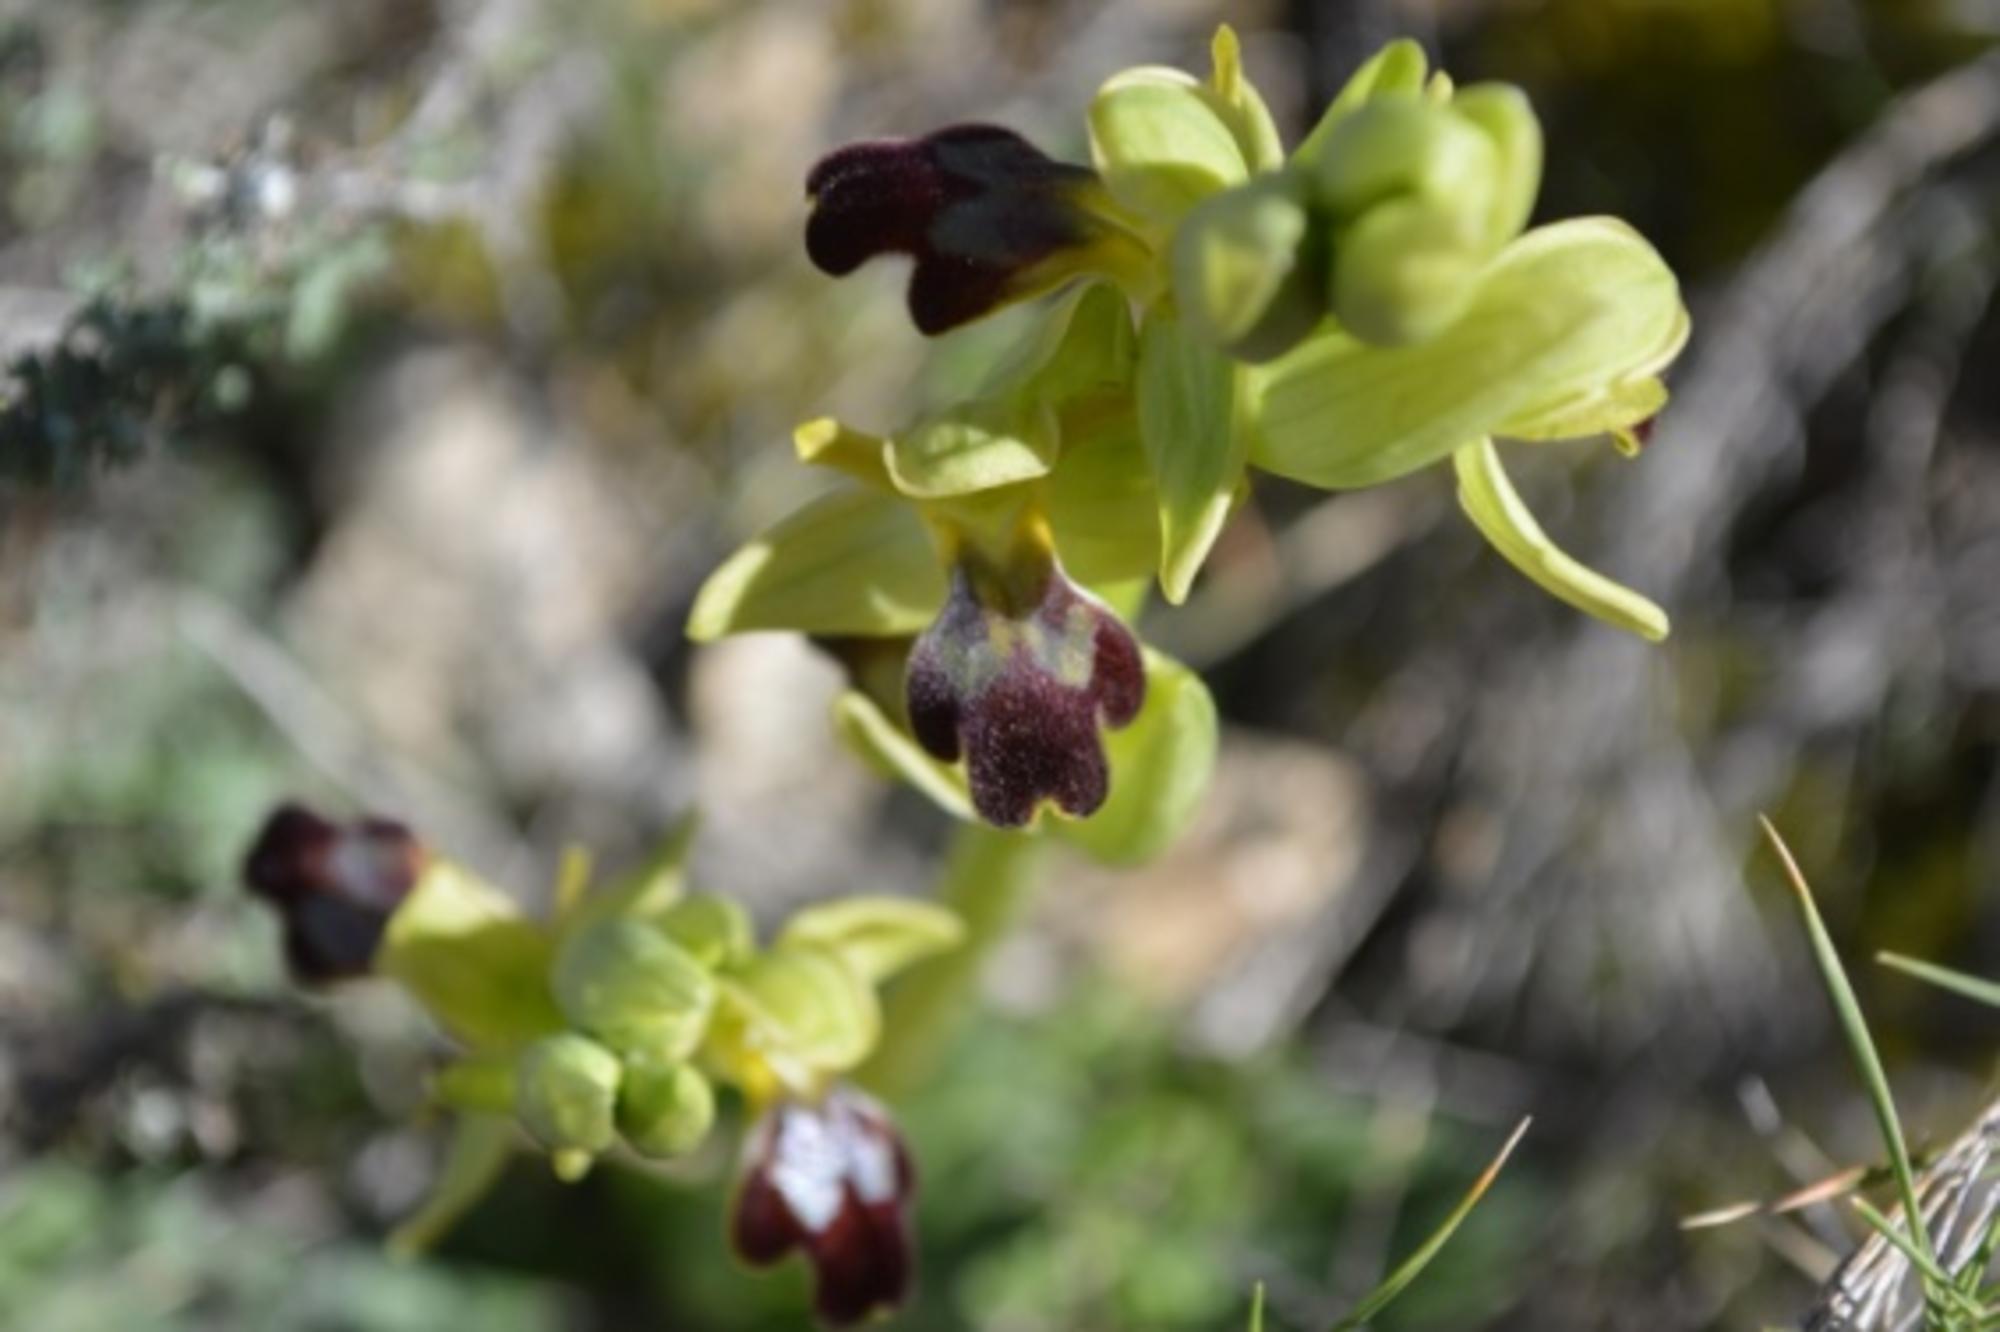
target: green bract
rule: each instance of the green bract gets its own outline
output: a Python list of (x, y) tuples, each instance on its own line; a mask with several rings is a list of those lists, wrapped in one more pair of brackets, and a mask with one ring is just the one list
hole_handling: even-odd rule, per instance
[[(1216, 34), (1208, 79), (1150, 65), (1113, 75), (1087, 108), (1091, 168), (1053, 162), (1007, 130), (979, 125), (841, 150), (817, 171), (808, 249), (836, 275), (897, 246), (917, 259), (911, 307), (923, 329), (977, 317), (1058, 271), (1093, 275), (1050, 303), (974, 395), (885, 436), (818, 421), (798, 432), (800, 458), (842, 472), (860, 488), (816, 501), (730, 558), (701, 592), (689, 628), (694, 637), (780, 627), (840, 640), (881, 639), (910, 654), (901, 699), (874, 668), (837, 707), (839, 729), (876, 764), (913, 782), (953, 813), (1069, 831), (1104, 859), (1130, 859), (1163, 847), (1206, 776), (1214, 722), (1198, 680), (1171, 675), (1174, 705), (1134, 707), (1124, 624), (1069, 583), (1101, 591), (1149, 573), (1170, 603), (1186, 598), (1256, 468), (1329, 490), (1381, 484), (1452, 457), (1466, 513), (1505, 558), (1560, 599), (1648, 638), (1666, 633), (1665, 613), (1561, 554), (1508, 485), (1492, 442), (1609, 435), (1628, 453), (1667, 399), (1662, 375), (1689, 333), (1676, 279), (1644, 239), (1613, 219), (1585, 218), (1527, 230), (1544, 162), (1541, 128), (1521, 91), (1498, 84), (1458, 88), (1410, 42), (1393, 43), (1360, 69), (1289, 158), (1227, 27)], [(916, 179), (937, 187), (899, 193), (865, 183)], [(1035, 774), (1025, 790), (999, 790), (1007, 773)], [(1167, 688), (1156, 657), (1146, 687)], [(1092, 260), (1115, 240), (1119, 264)], [(1039, 820), (1043, 801), (1066, 817)]]

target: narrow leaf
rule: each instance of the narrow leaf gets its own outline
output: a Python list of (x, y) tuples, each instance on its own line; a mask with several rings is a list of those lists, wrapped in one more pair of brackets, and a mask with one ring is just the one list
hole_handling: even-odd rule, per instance
[(1884, 966), (1925, 981), (1961, 996), (1992, 1007), (2000, 1007), (2000, 984), (1981, 978), (1892, 952), (1880, 952), (1876, 960)]
[(513, 1127), (509, 1118), (497, 1115), (471, 1114), (461, 1116), (455, 1125), (447, 1155), (432, 1190), (420, 1208), (394, 1229), (387, 1242), (391, 1255), (402, 1260), (414, 1259), (430, 1248), (489, 1193), (503, 1171), (511, 1151)]
[(1931, 1243), (1922, 1223), (1922, 1214), (1907, 1146), (1888, 1081), (1858, 1001), (1806, 881), (1789, 848), (1768, 818), (1760, 816), (1761, 828), (1779, 858), (1802, 917), (1816, 963), (1869, 1098), (1886, 1149), (1916, 1249), (1936, 1265)]
[(1362, 1327), (1376, 1317), (1408, 1287), (1437, 1255), (1491, 1187), (1532, 1121), (1525, 1117), (1515, 1128), (1494, 1158), (1436, 1230), (1398, 1267), (1333, 1328), (1331, 1332), (1345, 1332)]

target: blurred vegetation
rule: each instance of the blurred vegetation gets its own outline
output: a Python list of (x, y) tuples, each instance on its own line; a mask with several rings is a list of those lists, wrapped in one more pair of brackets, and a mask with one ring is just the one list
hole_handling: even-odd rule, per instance
[[(294, 999), (268, 922), (240, 898), (235, 857), (276, 795), (395, 808), (509, 885), (539, 884), (568, 839), (629, 852), (695, 797), (711, 807), (716, 846), (698, 873), (770, 915), (812, 894), (924, 885), (941, 829), (821, 746), (823, 677), (778, 646), (700, 661), (679, 640), (688, 597), (721, 551), (795, 502), (787, 431), (821, 410), (890, 423), (990, 330), (928, 348), (904, 328), (893, 272), (828, 283), (797, 253), (804, 168), (832, 143), (983, 117), (1053, 138), (1105, 72), (1146, 58), (1187, 63), (1218, 16), (1236, 22), (1291, 131), (1381, 38), (1416, 34), (1463, 77), (1518, 80), (1543, 111), (1551, 147), (1544, 216), (1610, 208), (1635, 220), (1686, 278), (1701, 348), (1754, 305), (1737, 286), (1823, 171), (1908, 94), (1980, 58), (2000, 31), (1992, 6), (1947, 0), (1453, 0), (1315, 4), (531, 3), (27, 2), (0, 15), (0, 337), (15, 382), (0, 416), (0, 1325), (71, 1330), (796, 1327), (805, 1277), (739, 1274), (721, 1243), (722, 1153), (675, 1174), (612, 1168), (566, 1189), (526, 1161), (431, 1261), (396, 1268), (378, 1246), (435, 1168), (439, 1126), (412, 1120), (433, 1040), (383, 994)], [(1235, 1329), (1259, 1280), (1274, 1328), (1325, 1325), (1437, 1222), (1521, 1112), (1539, 1116), (1516, 1164), (1384, 1328), (1756, 1327), (1795, 1317), (1861, 1230), (1831, 1210), (1683, 1236), (1681, 1215), (1786, 1191), (1880, 1152), (1821, 999), (1769, 868), (1748, 870), (1751, 811), (1767, 806), (1799, 847), (1843, 951), (1889, 948), (2000, 975), (2000, 622), (1992, 600), (2000, 506), (2000, 402), (1992, 390), (1997, 125), (1845, 254), (1900, 234), (1916, 252), (1813, 292), (1794, 373), (1756, 386), (1789, 415), (1739, 441), (1730, 497), (1631, 556), (1701, 547), (1670, 590), (1681, 635), (1632, 711), (1595, 713), (1584, 691), (1639, 675), (1524, 594), (1465, 538), (1435, 532), (1423, 490), (1314, 530), (1309, 496), (1270, 486), (1238, 522), (1217, 574), (1256, 588), (1293, 533), (1390, 526), (1379, 549), (1280, 595), (1248, 633), (1186, 617), (1240, 743), (1289, 742), (1367, 793), (1353, 811), (1287, 805), (1287, 783), (1237, 775), (1260, 842), (1198, 830), (1190, 860), (1122, 885), (1065, 877), (994, 984), (999, 1003), (901, 1112), (922, 1168), (923, 1296), (901, 1326), (970, 1329)], [(1870, 970), (1855, 975), (1916, 1138), (1947, 1143), (1980, 1113), (2000, 1026)], [(1614, 527), (1648, 483), (1682, 495), (1670, 426), (1639, 463), (1532, 476), (1550, 528)], [(1525, 754), (1644, 756), (1555, 790)], [(1238, 900), (1237, 881), (1313, 884), (1306, 905)], [(1224, 965), (1194, 962), (1210, 937), (1242, 941)]]

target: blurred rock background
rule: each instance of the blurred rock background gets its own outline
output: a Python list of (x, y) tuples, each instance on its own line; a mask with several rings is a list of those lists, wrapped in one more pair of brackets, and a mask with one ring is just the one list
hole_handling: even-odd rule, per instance
[(724, 1256), (721, 1151), (673, 1174), (607, 1170), (566, 1189), (528, 1160), (432, 1260), (393, 1267), (379, 1238), (425, 1189), (441, 1138), (417, 1113), (431, 1039), (391, 994), (300, 998), (282, 978), (271, 924), (236, 888), (236, 857), (276, 797), (391, 811), (535, 901), (571, 841), (620, 861), (699, 801), (701, 879), (766, 914), (832, 891), (923, 890), (946, 828), (843, 754), (826, 722), (836, 674), (799, 641), (758, 636), (695, 654), (679, 634), (694, 588), (720, 557), (816, 484), (790, 460), (789, 427), (823, 411), (887, 427), (962, 378), (1004, 325), (927, 344), (906, 327), (893, 268), (828, 282), (800, 252), (801, 180), (816, 155), (846, 139), (988, 118), (1077, 158), (1083, 105), (1105, 74), (1147, 60), (1198, 66), (1216, 20), (1239, 26), (1253, 71), (1293, 135), (1380, 41), (1413, 34), (1460, 77), (1525, 84), (1551, 143), (1541, 217), (1616, 211), (1651, 236), (1687, 281), (1697, 338), (1643, 459), (1561, 448), (1524, 461), (1522, 483), (1551, 531), (1674, 611), (1672, 643), (1644, 650), (1545, 601), (1478, 544), (1437, 475), (1333, 499), (1262, 483), (1190, 604), (1146, 628), (1206, 672), (1229, 726), (1216, 791), (1183, 845), (1143, 874), (1063, 866), (992, 975), (991, 1009), (905, 1113), (925, 1170), (925, 1295), (900, 1326), (1017, 1332), (1235, 1328), (1259, 1279), (1281, 1327), (1323, 1326), (1434, 1222), (1516, 1117), (1538, 1124), (1497, 1191), (1384, 1328), (1753, 1328), (1794, 1318), (1856, 1233), (1837, 1207), (1684, 1235), (1680, 1217), (1873, 1159), (1872, 1131), (1751, 820), (1768, 809), (1797, 846), (1858, 977), (1918, 1138), (1948, 1141), (1990, 1094), (1994, 1020), (1861, 964), (1878, 947), (2000, 973), (2000, 317), (2000, 5), (1986, 0), (1148, 0), (586, 0), (14, 0), (0, 5), (0, 348), (27, 357), (0, 423), (0, 1325), (45, 1331), (792, 1328), (803, 1278), (747, 1279)]

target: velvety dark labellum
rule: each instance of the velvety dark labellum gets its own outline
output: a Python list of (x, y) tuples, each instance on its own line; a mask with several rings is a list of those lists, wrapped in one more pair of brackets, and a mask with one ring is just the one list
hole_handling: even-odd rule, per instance
[(348, 825), (336, 824), (298, 805), (285, 805), (270, 816), (245, 859), (244, 878), (251, 892), (271, 903), (282, 915), (288, 959), (295, 974), (305, 981), (327, 981), (367, 974), (389, 917), (413, 887), (423, 864), (423, 850), (408, 828), (391, 820), (370, 817)]
[(1072, 584), (1052, 561), (1017, 604), (963, 567), (955, 571), (946, 606), (912, 648), (906, 675), (906, 702), (912, 733), (926, 751), (945, 762), (965, 758), (972, 802), (981, 818), (999, 827), (1027, 825), (1041, 800), (1053, 800), (1066, 814), (1081, 817), (1096, 811), (1109, 793), (1109, 765), (1099, 727), (1121, 728), (1135, 717), (1145, 696), (1143, 655), (1134, 636), (1108, 607)]
[(974, 124), (951, 127), (917, 139), (886, 139), (852, 144), (822, 159), (808, 176), (807, 191), (813, 206), (805, 237), (812, 262), (832, 276), (846, 275), (874, 256), (893, 253), (909, 255), (916, 261), (907, 294), (911, 316), (922, 333), (935, 334), (970, 321), (1036, 288), (1032, 270), (1060, 252), (1087, 245), (1099, 228), (1078, 198), (1096, 179), (1089, 169), (1052, 160), (1018, 135), (1002, 127)]
[(879, 1104), (848, 1088), (835, 1088), (817, 1103), (786, 1101), (773, 1106), (756, 1124), (746, 1144), (742, 1177), (731, 1220), (732, 1243), (745, 1262), (761, 1267), (774, 1264), (802, 1249), (815, 1270), (815, 1310), (829, 1326), (847, 1326), (900, 1305), (909, 1293), (914, 1273), (914, 1252), (906, 1213), (915, 1191), (914, 1171), (900, 1133)]

